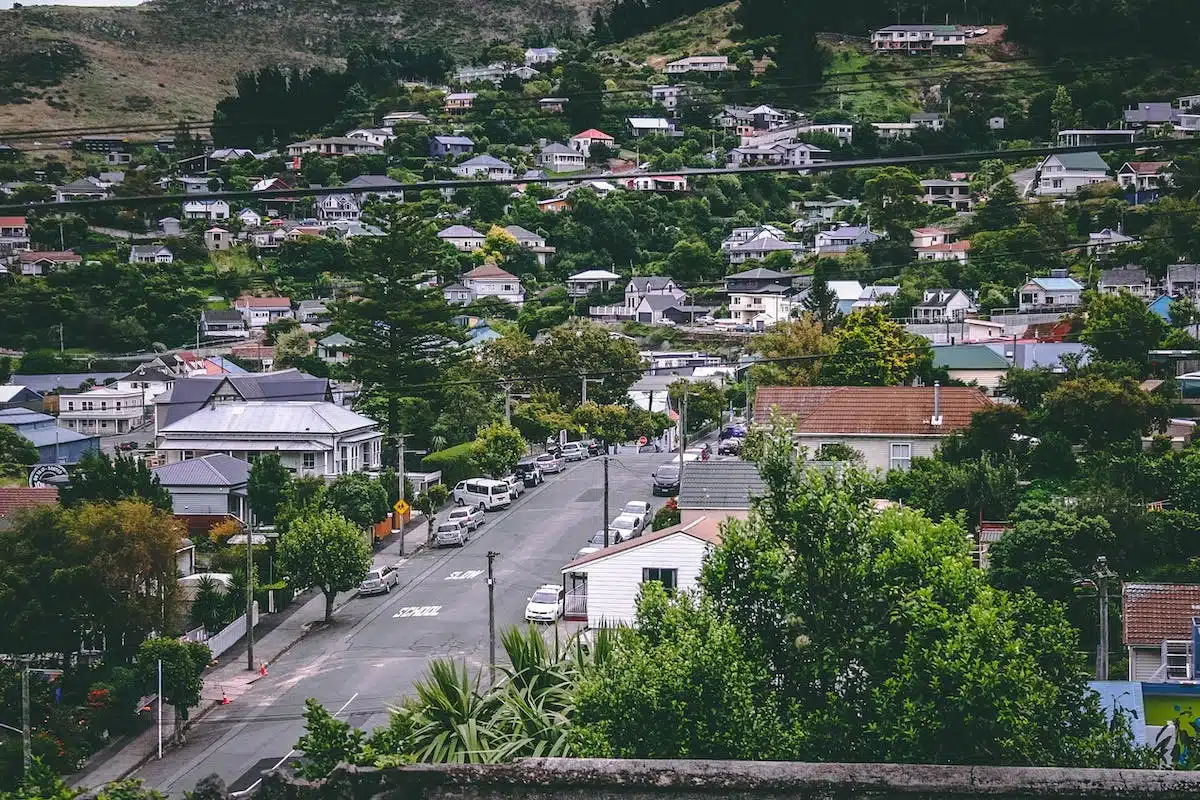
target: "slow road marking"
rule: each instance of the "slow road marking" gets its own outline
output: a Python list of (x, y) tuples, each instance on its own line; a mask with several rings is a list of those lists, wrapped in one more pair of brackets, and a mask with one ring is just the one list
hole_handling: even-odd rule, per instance
[(483, 570), (467, 570), (463, 571), (456, 571), (449, 574), (443, 579), (449, 581), (467, 580), (475, 578), (482, 574)]
[(400, 608), (397, 613), (393, 614), (393, 618), (424, 617), (430, 617), (437, 616), (443, 606), (437, 605), (429, 606), (413, 606)]

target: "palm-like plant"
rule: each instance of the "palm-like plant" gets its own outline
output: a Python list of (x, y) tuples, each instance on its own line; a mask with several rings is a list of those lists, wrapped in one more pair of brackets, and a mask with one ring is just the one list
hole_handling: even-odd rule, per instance
[(493, 743), (494, 736), (491, 726), (496, 704), (495, 698), (478, 692), (478, 675), (472, 683), (465, 666), (439, 659), (431, 662), (428, 677), (415, 683), (417, 698), (396, 712), (407, 717), (411, 730), (406, 744), (417, 761), (431, 763), (487, 763), (497, 760)]

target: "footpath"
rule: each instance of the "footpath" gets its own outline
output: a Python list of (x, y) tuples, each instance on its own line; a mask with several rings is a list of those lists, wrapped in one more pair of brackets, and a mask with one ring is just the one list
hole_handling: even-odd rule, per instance
[[(204, 674), (200, 705), (193, 710), (188, 725), (194, 723), (226, 700), (232, 702), (247, 692), (262, 675), (258, 666), (269, 668), (271, 664), (298, 643), (311, 630), (323, 622), (325, 614), (325, 597), (319, 590), (310, 589), (294, 601), (286, 610), (274, 615), (261, 614), (259, 624), (255, 630), (254, 655), (255, 670), (248, 669), (245, 638), (220, 657)], [(77, 788), (97, 787), (124, 778), (158, 754), (158, 726), (153, 725), (131, 737), (122, 737), (93, 755), (82, 770), (68, 781)], [(424, 548), (427, 530), (424, 518), (416, 514), (403, 533), (405, 557)], [(379, 567), (394, 563), (400, 558), (401, 534), (393, 534), (376, 547), (372, 566)], [(174, 723), (174, 708), (163, 705), (164, 740), (170, 737)], [(336, 595), (334, 612), (356, 597), (356, 591)], [(157, 719), (157, 704), (151, 708), (151, 719)]]

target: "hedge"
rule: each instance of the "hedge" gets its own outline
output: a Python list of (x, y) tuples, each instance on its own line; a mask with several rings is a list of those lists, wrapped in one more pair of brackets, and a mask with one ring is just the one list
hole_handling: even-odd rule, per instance
[(458, 482), (477, 475), (479, 471), (472, 456), (472, 448), (473, 442), (466, 442), (440, 451), (436, 451), (425, 456), (421, 462), (422, 472), (442, 471), (442, 482), (449, 488), (453, 488)]

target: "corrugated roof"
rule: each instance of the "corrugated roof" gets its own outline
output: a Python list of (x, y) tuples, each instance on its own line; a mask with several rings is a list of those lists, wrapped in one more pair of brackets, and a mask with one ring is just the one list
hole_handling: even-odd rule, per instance
[(194, 376), (177, 379), (167, 394), (156, 399), (156, 406), (166, 405), (166, 415), (164, 425), (174, 423), (199, 410), (209, 399), (221, 384), (227, 382), (244, 400), (260, 400), (310, 402), (327, 400), (329, 392), (329, 381), (293, 369), (274, 372)]
[(256, 308), (291, 308), (291, 299), (287, 297), (257, 297), (246, 295), (238, 297), (235, 303), (235, 307)]
[(163, 486), (203, 486), (234, 487), (247, 484), (251, 464), (222, 453), (218, 453), (154, 468), (150, 470), (156, 475)]
[(464, 280), (494, 279), (511, 280), (515, 281), (519, 280), (515, 276), (492, 263), (486, 263), (463, 275)]
[(752, 497), (761, 496), (764, 490), (764, 483), (754, 462), (735, 460), (727, 461), (711, 460), (684, 463), (677, 502), (681, 509), (749, 509)]
[(68, 373), (25, 375), (14, 375), (10, 377), (9, 383), (25, 386), (41, 393), (46, 393), (63, 389), (75, 389), (90, 379), (99, 385), (109, 380), (117, 380), (126, 373), (120, 372), (91, 372), (89, 373)]
[(438, 232), (437, 236), (440, 238), (483, 238), (483, 234), (465, 225), (452, 225)]
[(377, 425), (374, 420), (329, 402), (290, 402), (248, 401), (244, 403), (226, 404), (203, 408), (179, 421), (167, 425), (160, 429), (160, 433), (300, 433), (312, 435), (346, 432)]
[(461, 163), (458, 167), (500, 167), (505, 169), (512, 170), (511, 165), (488, 154), (481, 154)]
[(0, 487), (0, 518), (6, 517), (18, 509), (55, 504), (58, 502), (58, 489), (53, 487)]
[(1163, 640), (1191, 640), (1192, 617), (1200, 617), (1200, 584), (1132, 583), (1125, 583), (1122, 587), (1122, 615), (1123, 641), (1125, 645), (1146, 645), (1158, 647)]
[(757, 392), (754, 413), (756, 423), (768, 423), (773, 409), (794, 419), (799, 433), (859, 435), (947, 435), (969, 425), (973, 414), (990, 406), (991, 402), (979, 389), (972, 387), (939, 387), (942, 425), (932, 426), (934, 387), (760, 387)]
[(504, 230), (519, 241), (542, 240), (543, 237), (518, 225), (509, 225), (504, 227)]
[(726, 280), (759, 280), (789, 278), (792, 277), (788, 274), (764, 268), (755, 268), (734, 274), (726, 276)]
[(691, 522), (663, 529), (604, 548), (569, 563), (561, 570), (565, 573), (580, 566), (611, 557), (675, 535), (685, 535), (713, 545), (719, 544), (721, 539), (720, 525), (723, 520), (719, 517), (701, 516)]
[(976, 344), (937, 346), (933, 347), (933, 366), (954, 370), (974, 369), (985, 370), (1006, 370), (1011, 365), (1004, 357), (985, 345)]
[(1047, 157), (1054, 158), (1066, 169), (1108, 171), (1108, 165), (1097, 152), (1093, 151), (1088, 152), (1066, 153), (1058, 153)]
[(1050, 277), (1035, 277), (1030, 279), (1031, 282), (1048, 291), (1077, 291), (1082, 290), (1083, 286), (1072, 278)]

